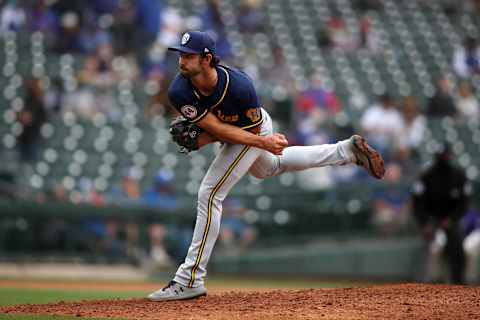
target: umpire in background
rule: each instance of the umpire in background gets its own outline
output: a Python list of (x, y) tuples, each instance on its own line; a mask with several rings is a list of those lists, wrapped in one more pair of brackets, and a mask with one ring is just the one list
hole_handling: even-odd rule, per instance
[(438, 229), (443, 230), (446, 236), (446, 241), (443, 254), (447, 261), (449, 269), (450, 282), (456, 284), (464, 284), (465, 262), (465, 255), (462, 244), (463, 236), (461, 231), (460, 220), (467, 210), (471, 188), (467, 181), (464, 171), (452, 165), (450, 148), (444, 144), (435, 155), (432, 165), (425, 170), (413, 186), (413, 207), (415, 216), (419, 224), (428, 248), (434, 239), (435, 234)]

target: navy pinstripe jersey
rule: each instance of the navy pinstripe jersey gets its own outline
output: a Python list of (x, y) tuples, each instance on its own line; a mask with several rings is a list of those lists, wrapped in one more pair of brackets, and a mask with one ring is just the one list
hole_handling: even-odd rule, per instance
[(171, 84), (168, 90), (168, 96), (171, 103), (183, 116), (192, 122), (198, 122), (209, 112), (214, 114), (220, 121), (245, 129), (255, 128), (263, 122), (262, 115), (256, 92), (252, 82), (246, 74), (240, 71), (223, 66), (217, 66), (218, 81), (214, 91), (210, 96), (205, 96), (196, 90), (188, 78), (178, 74)]

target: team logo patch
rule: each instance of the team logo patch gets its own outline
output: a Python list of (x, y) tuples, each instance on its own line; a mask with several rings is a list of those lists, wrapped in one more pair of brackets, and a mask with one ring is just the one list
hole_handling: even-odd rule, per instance
[(183, 105), (180, 110), (181, 112), (186, 118), (191, 119), (195, 118), (197, 115), (197, 110), (194, 106), (190, 105)]
[(189, 33), (185, 33), (185, 35), (184, 33), (181, 40), (181, 44), (184, 45), (190, 40), (190, 35)]

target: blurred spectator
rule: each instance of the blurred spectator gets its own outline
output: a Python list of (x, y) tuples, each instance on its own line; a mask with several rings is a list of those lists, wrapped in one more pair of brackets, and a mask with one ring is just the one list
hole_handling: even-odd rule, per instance
[(324, 27), (317, 27), (316, 33), (315, 34), (318, 46), (323, 49), (330, 49), (333, 45), (332, 40), (329, 33), (328, 28)]
[(92, 218), (85, 219), (82, 224), (81, 238), (79, 239), (82, 249), (92, 253), (100, 254), (104, 257), (110, 259), (120, 259), (126, 257), (126, 249), (121, 230), (120, 223), (117, 219), (110, 217), (106, 219)]
[(40, 135), (40, 128), (47, 119), (44, 104), (44, 93), (39, 79), (31, 78), (26, 81), (26, 95), (24, 108), (18, 113), (18, 121), (22, 126), (22, 130), (20, 134), (17, 138), (18, 143), (20, 160), (23, 162), (32, 162), (36, 160), (37, 155), (37, 151)]
[(340, 102), (334, 92), (328, 90), (323, 87), (321, 78), (319, 74), (314, 74), (311, 79), (310, 86), (304, 91), (299, 94), (296, 102), (297, 130), (297, 142), (304, 145), (309, 145), (327, 143), (330, 141), (330, 137), (324, 129), (324, 125), (329, 116), (333, 115), (341, 109)]
[[(281, 86), (287, 90), (291, 90), (291, 84), (293, 80), (290, 72), (287, 66), (283, 52), (281, 46), (275, 45), (272, 49), (272, 56), (273, 58), (272, 65), (266, 68), (261, 70), (260, 76), (262, 80), (273, 86)], [(318, 75), (318, 81), (321, 81)], [(264, 66), (260, 66), (261, 69)]]
[(81, 42), (80, 35), (81, 28), (78, 13), (71, 11), (67, 11), (60, 16), (60, 25), (54, 46), (54, 50), (59, 53), (75, 53), (82, 52), (82, 46)]
[(406, 226), (410, 213), (409, 188), (401, 184), (402, 174), (402, 168), (397, 164), (391, 163), (387, 165), (384, 179), (382, 183), (383, 187), (374, 193), (372, 201), (373, 203), (373, 211), (372, 222), (382, 236), (391, 236), (396, 234)]
[(265, 18), (260, 8), (262, 0), (243, 0), (243, 2), (239, 9), (237, 14), (238, 24), (240, 32), (250, 34), (261, 32), (265, 29)]
[(397, 136), (399, 154), (401, 159), (407, 159), (419, 149), (423, 140), (426, 127), (426, 120), (424, 116), (419, 113), (419, 108), (417, 99), (414, 96), (404, 97), (402, 112), (403, 120), (402, 132)]
[(54, 34), (53, 30), (58, 27), (59, 22), (59, 18), (55, 11), (50, 7), (47, 0), (37, 0), (33, 7), (30, 11), (30, 15), (29, 19), (30, 27), (32, 31), (39, 31), (43, 32), (48, 37)]
[(192, 237), (192, 231), (190, 227), (178, 224), (168, 224), (168, 230), (167, 235), (164, 240), (163, 243), (167, 252), (168, 256), (177, 263), (183, 262), (188, 252)]
[(169, 7), (162, 11), (161, 22), (161, 27), (160, 32), (158, 35), (158, 40), (161, 45), (165, 48), (174, 44), (175, 44), (178, 38), (178, 34), (184, 30), (185, 26), (185, 22), (182, 18), (180, 14), (176, 9)]
[(219, 239), (222, 246), (230, 252), (232, 249), (244, 249), (251, 245), (256, 240), (256, 233), (253, 227), (247, 224), (244, 218), (244, 216), (247, 210), (238, 199), (231, 198), (226, 200), (223, 206), (222, 220), (221, 223)]
[(80, 83), (94, 86), (100, 88), (109, 88), (115, 83), (117, 76), (112, 66), (113, 57), (113, 48), (110, 42), (106, 41), (98, 46), (93, 54), (89, 56), (85, 62), (83, 70), (80, 71), (79, 78)]
[(368, 38), (370, 33), (371, 27), (371, 19), (368, 15), (364, 15), (359, 22), (360, 40), (360, 45), (363, 49), (364, 48), (368, 47)]
[(135, 201), (139, 200), (140, 196), (140, 188), (138, 182), (140, 177), (138, 172), (133, 168), (131, 168), (129, 174), (123, 178), (122, 183), (122, 190), (125, 196), (130, 200)]
[(396, 108), (392, 99), (388, 94), (384, 94), (380, 99), (379, 103), (376, 103), (367, 108), (360, 121), (361, 128), (370, 144), (380, 152), (384, 158), (389, 159), (393, 151), (393, 147), (404, 129), (402, 115)]
[(438, 79), (436, 88), (435, 93), (433, 97), (429, 99), (427, 106), (426, 115), (429, 117), (435, 117), (456, 116), (456, 109), (454, 104), (454, 100), (452, 96), (451, 90), (451, 86), (450, 82), (447, 77), (443, 76)]
[(1, 33), (8, 31), (18, 31), (22, 27), (26, 20), (26, 16), (25, 12), (21, 6), (19, 5), (17, 0), (8, 0), (1, 11), (0, 16), (0, 29)]
[(45, 100), (45, 107), (48, 113), (57, 113), (61, 111), (64, 101), (65, 93), (63, 80), (59, 77), (52, 77), (49, 88), (46, 92), (44, 102)]
[(134, 45), (140, 65), (143, 65), (148, 59), (148, 51), (159, 35), (162, 14), (161, 1), (143, 0), (135, 0), (136, 10), (136, 31)]
[(105, 224), (100, 218), (96, 217), (90, 217), (88, 218), (84, 218), (81, 224), (80, 230), (77, 236), (78, 240), (78, 246), (80, 250), (85, 251), (93, 252), (97, 252), (101, 251), (101, 242), (105, 235)]
[(160, 170), (154, 178), (154, 182), (152, 188), (146, 191), (141, 197), (142, 203), (150, 207), (153, 207), (165, 210), (171, 211), (177, 208), (177, 199), (172, 182), (174, 177), (173, 173), (169, 171)]
[(64, 185), (60, 183), (57, 183), (53, 185), (53, 186), (49, 191), (47, 195), (47, 201), (62, 202), (68, 202), (69, 200), (67, 191), (64, 186)]
[(381, 10), (383, 7), (383, 0), (355, 0), (354, 5), (357, 8), (361, 10), (367, 11), (370, 10)]
[(468, 37), (464, 41), (463, 46), (456, 49), (453, 56), (453, 67), (457, 75), (463, 78), (467, 78), (475, 74), (480, 74), (480, 48), (475, 38)]
[(160, 29), (160, 19), (162, 10), (160, 1), (142, 0), (136, 0), (137, 26), (139, 28), (137, 36), (137, 40), (140, 47), (148, 47), (155, 39)]
[(216, 52), (219, 57), (224, 61), (228, 60), (232, 54), (231, 50), (231, 46), (226, 34), (224, 22), (223, 22), (222, 18), (219, 4), (219, 0), (208, 0), (205, 9), (201, 16), (202, 29), (210, 33), (214, 39), (216, 43)]
[(458, 93), (456, 101), (456, 106), (458, 110), (459, 115), (465, 119), (475, 119), (479, 120), (480, 116), (479, 102), (473, 93), (472, 88), (469, 82), (464, 80), (459, 83)]
[[(111, 36), (109, 32), (99, 26), (100, 22), (96, 20), (98, 17), (92, 17), (89, 22), (90, 23), (85, 23), (84, 27), (79, 31), (78, 39), (82, 54), (83, 53), (90, 54), (95, 53), (98, 47), (105, 46), (110, 46), (111, 40)], [(113, 49), (111, 49), (112, 55), (113, 57)]]
[(85, 61), (83, 69), (78, 73), (78, 79), (81, 86), (78, 90), (71, 93), (66, 97), (65, 109), (70, 109), (79, 115), (85, 118), (90, 119), (98, 112), (108, 115), (110, 119), (115, 120), (119, 118), (119, 110), (114, 98), (114, 93), (111, 89), (119, 78), (119, 76), (112, 66), (113, 58), (113, 48), (111, 43), (104, 43), (97, 48), (96, 52), (88, 57)]
[(122, 178), (121, 184), (113, 187), (111, 191), (107, 197), (107, 202), (111, 204), (123, 206), (128, 205), (139, 205), (140, 195), (140, 189), (139, 182), (140, 174), (135, 167), (130, 167), (127, 171)]
[(101, 244), (103, 253), (109, 258), (118, 259), (126, 257), (126, 247), (123, 239), (122, 239), (120, 222), (113, 218), (109, 218), (105, 223), (105, 234)]
[(126, 256), (133, 264), (137, 265), (141, 262), (145, 255), (140, 245), (140, 227), (138, 223), (132, 221), (125, 223), (125, 236)]
[(469, 284), (476, 284), (480, 283), (479, 259), (480, 257), (480, 213), (475, 207), (471, 207), (467, 212), (463, 218), (462, 221), (465, 237), (463, 241), (463, 247), (465, 252), (466, 260), (466, 282)]
[(160, 31), (154, 44), (149, 51), (148, 56), (140, 60), (140, 65), (145, 75), (150, 76), (150, 72), (162, 73), (162, 77), (173, 78), (177, 73), (178, 61), (178, 57), (174, 55), (168, 55), (166, 48), (175, 44), (178, 38), (178, 34), (180, 34), (184, 31), (187, 20), (182, 17), (177, 9), (167, 7), (161, 11), (161, 18)]
[[(465, 236), (463, 240), (463, 249), (465, 253), (465, 259), (466, 263), (465, 272), (465, 279), (467, 284), (478, 284), (480, 280), (478, 265), (480, 253), (480, 213), (472, 206), (463, 217), (461, 221), (461, 227), (463, 235)], [(430, 247), (430, 256), (429, 273), (432, 279), (442, 279), (441, 256), (445, 252), (446, 241), (446, 234), (441, 230), (437, 230), (434, 238)]]
[(352, 35), (349, 31), (343, 18), (339, 12), (333, 14), (332, 18), (328, 21), (327, 26), (328, 38), (332, 46), (347, 49), (352, 49), (355, 47)]
[(379, 52), (380, 48), (380, 38), (378, 33), (372, 26), (372, 17), (368, 14), (364, 14), (359, 22), (359, 47), (368, 49), (371, 53), (375, 53)]
[(204, 31), (213, 31), (216, 33), (224, 33), (224, 24), (221, 16), (221, 12), (219, 6), (219, 0), (207, 0), (206, 7), (204, 11), (201, 16), (202, 24)]
[(170, 83), (170, 79), (165, 78), (163, 73), (161, 71), (157, 71), (151, 70), (149, 77), (149, 81), (153, 81), (158, 87), (156, 93), (152, 97), (145, 109), (145, 119), (151, 119), (156, 116), (164, 117), (172, 112), (174, 108), (169, 108), (169, 103), (167, 93), (168, 84)]
[(135, 21), (137, 13), (133, 0), (119, 0), (118, 5), (116, 9), (113, 14), (114, 23), (111, 29), (112, 34), (115, 53), (119, 55), (122, 55), (134, 52), (135, 46), (132, 46), (135, 40)]
[[(459, 226), (459, 221), (466, 212), (470, 195), (470, 187), (463, 171), (453, 165), (449, 148), (445, 145), (435, 156), (433, 164), (423, 172), (413, 186), (413, 203), (414, 213), (419, 225), (426, 244), (429, 258), (437, 252), (439, 239), (434, 239), (438, 229), (445, 234), (445, 257), (450, 270), (449, 278), (451, 283), (460, 284), (465, 283), (465, 255), (462, 244), (462, 235)], [(427, 274), (425, 280), (431, 281), (431, 274)]]
[(229, 40), (228, 40), (226, 32), (218, 32), (212, 35), (216, 42), (216, 52), (222, 61), (226, 64), (230, 63), (233, 56), (232, 49), (232, 47)]
[(285, 126), (294, 125), (292, 113), (294, 112), (293, 107), (293, 100), (297, 94), (295, 87), (291, 85), (293, 79), (280, 46), (276, 45), (272, 48), (272, 54), (273, 58), (270, 63), (267, 63), (259, 65), (260, 70), (259, 74), (260, 78), (257, 85), (258, 91), (264, 98), (264, 108), (280, 122)]
[(165, 248), (165, 242), (167, 234), (167, 229), (164, 225), (157, 223), (149, 225), (148, 232), (150, 243), (150, 256), (155, 266), (160, 267), (168, 267), (172, 265), (172, 262)]
[(73, 193), (72, 200), (73, 203), (84, 203), (99, 207), (100, 206), (104, 206), (106, 202), (104, 196), (97, 191), (91, 179), (86, 177), (81, 177), (79, 183), (79, 193)]

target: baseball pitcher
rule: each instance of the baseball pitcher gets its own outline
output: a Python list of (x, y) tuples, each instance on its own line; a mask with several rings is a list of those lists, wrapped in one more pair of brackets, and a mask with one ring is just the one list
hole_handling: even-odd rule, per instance
[(201, 183), (198, 193), (197, 216), (191, 244), (184, 262), (178, 269), (173, 279), (163, 288), (149, 295), (148, 299), (155, 301), (177, 300), (198, 297), (206, 294), (204, 283), (207, 265), (219, 232), (223, 201), (234, 185), (247, 173), (261, 179), (278, 175), (284, 172), (303, 170), (309, 168), (353, 163), (361, 166), (377, 179), (381, 179), (384, 174), (384, 163), (380, 154), (368, 145), (365, 139), (358, 135), (337, 143), (312, 146), (297, 146), (289, 147), (285, 136), (272, 130), (272, 121), (268, 113), (262, 108), (251, 80), (245, 73), (219, 64), (219, 60), (215, 54), (215, 42), (206, 32), (192, 31), (183, 34), (180, 45), (168, 49), (179, 52), (179, 73), (168, 88), (169, 101), (183, 115), (172, 122), (170, 132), (174, 141), (179, 145), (182, 152), (189, 152), (215, 141), (223, 142), (221, 150), (211, 164)]

